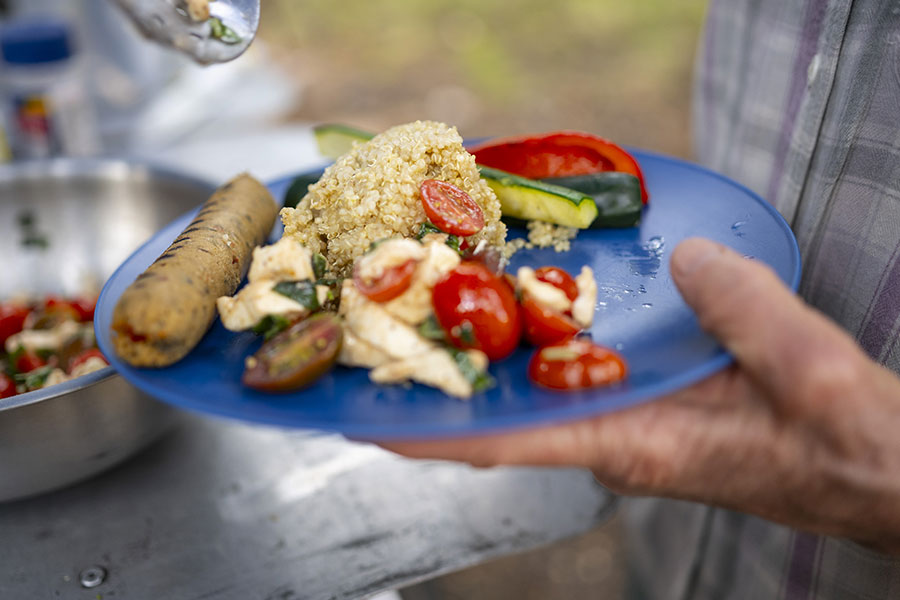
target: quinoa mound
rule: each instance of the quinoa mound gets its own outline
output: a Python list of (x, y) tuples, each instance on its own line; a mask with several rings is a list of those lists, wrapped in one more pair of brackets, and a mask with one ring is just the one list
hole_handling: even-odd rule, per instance
[(310, 186), (307, 194), (294, 209), (284, 208), (281, 212), (284, 234), (326, 257), (330, 268), (337, 276), (347, 276), (355, 259), (362, 255), (373, 242), (387, 238), (414, 236), (421, 224), (427, 220), (421, 201), (419, 186), (425, 179), (435, 179), (451, 183), (468, 193), (484, 211), (485, 229), (468, 238), (470, 245), (475, 245), (483, 239), (493, 246), (503, 247), (507, 230), (501, 220), (500, 203), (486, 182), (481, 179), (473, 156), (464, 149), (462, 138), (454, 127), (431, 121), (417, 121), (388, 129), (364, 144), (355, 143), (353, 149), (327, 168), (318, 182)]

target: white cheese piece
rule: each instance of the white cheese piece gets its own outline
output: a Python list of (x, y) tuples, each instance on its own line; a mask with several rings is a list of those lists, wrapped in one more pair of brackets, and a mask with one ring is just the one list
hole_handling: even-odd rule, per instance
[(439, 279), (458, 266), (461, 260), (458, 253), (441, 241), (428, 241), (424, 246), (425, 252), (414, 273), (409, 288), (397, 297), (382, 304), (385, 310), (393, 316), (410, 325), (418, 325), (424, 321), (432, 311), (432, 289)]
[(283, 236), (279, 241), (271, 245), (258, 247), (253, 250), (252, 260), (248, 275), (248, 281), (252, 282), (267, 279), (282, 281), (315, 280), (315, 276), (312, 268), (310, 251), (298, 242)]
[(274, 291), (276, 281), (266, 279), (248, 283), (233, 297), (224, 296), (217, 299), (217, 307), (224, 326), (231, 331), (240, 331), (252, 328), (267, 315), (292, 316), (304, 317), (309, 311), (301, 304), (290, 298)]
[(373, 369), (370, 373), (370, 379), (376, 383), (400, 383), (411, 380), (435, 387), (450, 395), (462, 398), (469, 398), (473, 392), (472, 386), (462, 375), (454, 359), (444, 348), (434, 347), (427, 352), (401, 360), (389, 362)]
[(60, 350), (63, 344), (71, 338), (80, 333), (81, 327), (78, 323), (72, 320), (66, 320), (53, 328), (44, 330), (36, 329), (27, 329), (8, 337), (5, 342), (6, 353), (11, 353), (17, 350), (20, 346), (31, 351), (43, 350), (56, 351)]
[(587, 266), (583, 266), (580, 273), (575, 279), (578, 295), (572, 305), (572, 315), (574, 320), (584, 328), (590, 327), (593, 321), (594, 310), (598, 292), (598, 288), (591, 268)]
[(551, 284), (538, 280), (535, 271), (529, 267), (520, 267), (517, 273), (517, 286), (521, 292), (527, 294), (533, 299), (541, 305), (559, 312), (565, 313), (572, 308), (572, 303), (562, 290)]

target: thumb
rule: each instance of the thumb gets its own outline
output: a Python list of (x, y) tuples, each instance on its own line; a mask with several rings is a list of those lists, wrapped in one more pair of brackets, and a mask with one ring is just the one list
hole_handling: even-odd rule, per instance
[(671, 274), (685, 301), (697, 314), (701, 327), (719, 340), (734, 357), (739, 366), (764, 389), (778, 396), (797, 391), (804, 378), (812, 379), (811, 365), (816, 372), (835, 366), (841, 373), (849, 355), (859, 354), (854, 342), (826, 318), (803, 303), (776, 275), (767, 265), (743, 257), (727, 247), (705, 239), (693, 238), (684, 241), (674, 249), (671, 259)]

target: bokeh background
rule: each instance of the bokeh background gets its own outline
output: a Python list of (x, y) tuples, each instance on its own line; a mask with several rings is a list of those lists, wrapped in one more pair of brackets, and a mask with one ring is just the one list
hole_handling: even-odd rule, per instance
[(543, 0), (341, 0), (264, 0), (260, 37), (268, 47), (271, 59), (302, 86), (304, 99), (287, 113), (287, 120), (343, 122), (375, 130), (419, 118), (440, 120), (456, 125), (465, 137), (544, 131), (564, 128), (586, 130), (623, 143), (686, 157), (690, 156), (688, 108), (694, 55), (707, 0), (557, 0), (550, 2)]

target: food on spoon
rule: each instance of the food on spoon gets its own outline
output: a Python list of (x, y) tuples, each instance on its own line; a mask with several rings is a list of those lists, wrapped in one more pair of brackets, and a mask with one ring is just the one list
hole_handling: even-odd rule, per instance
[(464, 238), (473, 248), (482, 240), (499, 247), (505, 243), (506, 229), (502, 222), (499, 202), (487, 183), (480, 177), (473, 156), (463, 149), (463, 142), (456, 129), (440, 123), (418, 121), (391, 128), (366, 142), (356, 145), (326, 170), (318, 182), (310, 186), (307, 194), (294, 209), (286, 208), (282, 211), (285, 235), (298, 241), (312, 251), (324, 254), (337, 277), (349, 276), (354, 261), (375, 241), (396, 237), (413, 237), (427, 217), (419, 188), (426, 179), (435, 179), (451, 184), (464, 191), (483, 210), (484, 226), (478, 233)]
[(196, 217), (160, 257), (125, 290), (114, 309), (112, 320), (112, 341), (117, 353), (125, 361), (136, 366), (162, 367), (175, 363), (187, 354), (201, 339), (215, 318), (217, 297), (233, 295), (248, 268), (252, 250), (266, 239), (273, 225), (278, 209), (266, 187), (251, 176), (244, 174), (235, 178), (217, 190), (201, 208)]

